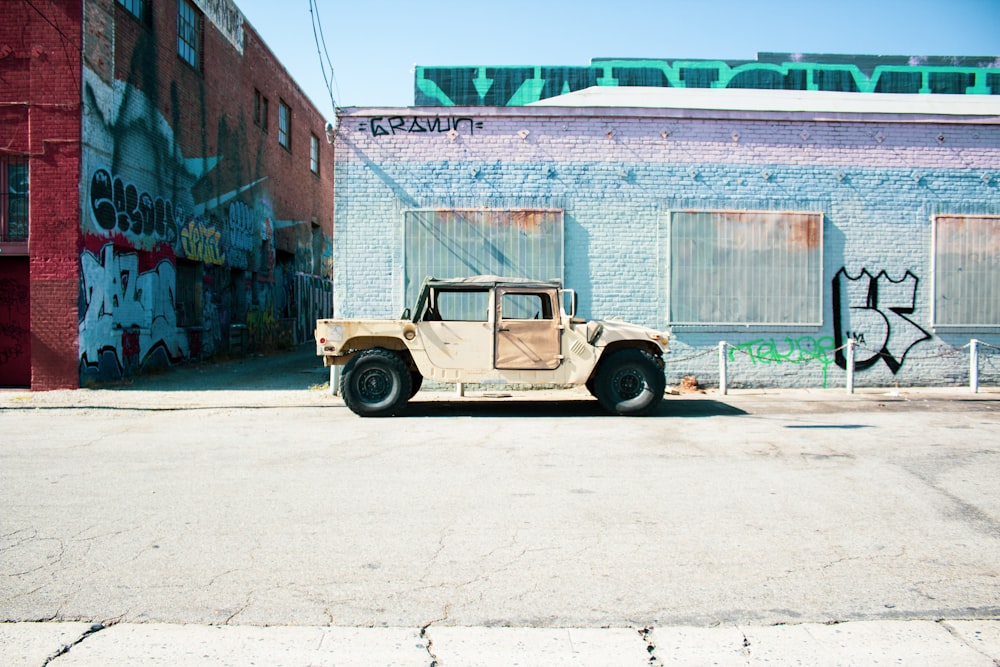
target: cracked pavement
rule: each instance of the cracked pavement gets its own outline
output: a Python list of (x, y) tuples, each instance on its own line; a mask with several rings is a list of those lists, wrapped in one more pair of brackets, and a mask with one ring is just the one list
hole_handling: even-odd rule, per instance
[(421, 392), (404, 417), (362, 420), (317, 386), (327, 378), (307, 349), (279, 359), (249, 359), (237, 371), (193, 368), (119, 388), (42, 394), (0, 392), (0, 621), (403, 628), (430, 633), (449, 627), (616, 628), (634, 631), (679, 626), (700, 628), (881, 621), (1000, 620), (1000, 393), (919, 390), (895, 392), (785, 391), (670, 396), (659, 416), (639, 420), (606, 416), (582, 392), (513, 392), (509, 398), (456, 398), (453, 392)]

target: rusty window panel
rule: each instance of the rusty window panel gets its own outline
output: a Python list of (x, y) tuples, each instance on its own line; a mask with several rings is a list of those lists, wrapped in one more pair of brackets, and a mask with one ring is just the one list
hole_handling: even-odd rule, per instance
[(738, 325), (819, 326), (822, 322), (822, 267), (823, 213), (768, 211), (706, 211), (673, 211), (670, 217), (670, 323), (674, 325)]
[(488, 275), (546, 280), (563, 277), (563, 210), (553, 209), (421, 209), (405, 211), (404, 219), (405, 302), (412, 305), (425, 277), (452, 278)]
[(938, 215), (933, 217), (933, 307), (932, 321), (935, 327), (979, 328), (1000, 326), (1000, 216)]

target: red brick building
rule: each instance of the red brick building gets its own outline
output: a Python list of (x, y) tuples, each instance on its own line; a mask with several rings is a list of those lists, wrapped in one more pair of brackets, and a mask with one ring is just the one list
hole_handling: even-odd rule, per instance
[(152, 367), (309, 339), (313, 320), (332, 308), (330, 273), (333, 202), (332, 149), (325, 136), (325, 121), (230, 0), (15, 0), (6, 4), (0, 29), (0, 385), (50, 389), (124, 378)]

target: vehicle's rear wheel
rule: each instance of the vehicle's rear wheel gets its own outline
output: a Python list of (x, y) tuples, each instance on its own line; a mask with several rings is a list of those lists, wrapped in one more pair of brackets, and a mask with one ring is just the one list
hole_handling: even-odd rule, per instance
[(665, 387), (665, 378), (662, 367), (651, 354), (635, 347), (616, 351), (602, 361), (597, 371), (595, 385), (596, 395), (603, 408), (614, 414), (633, 416), (647, 415), (657, 408), (663, 399)]
[(383, 348), (373, 348), (359, 353), (346, 364), (341, 378), (340, 393), (347, 407), (360, 416), (373, 417), (392, 415), (400, 409), (411, 396), (412, 382), (410, 372), (404, 360), (396, 353)]

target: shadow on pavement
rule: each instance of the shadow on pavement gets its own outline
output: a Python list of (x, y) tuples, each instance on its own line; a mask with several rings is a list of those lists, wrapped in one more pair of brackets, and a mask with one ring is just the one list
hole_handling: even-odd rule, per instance
[(210, 361), (181, 365), (158, 372), (140, 374), (128, 382), (101, 385), (93, 388), (127, 391), (214, 391), (237, 390), (285, 390), (306, 389), (329, 380), (329, 372), (315, 353), (315, 346), (311, 341), (287, 350), (264, 354), (254, 354), (238, 358), (220, 361)]
[[(614, 417), (601, 408), (596, 400), (579, 398), (563, 400), (555, 399), (537, 400), (514, 398), (497, 399), (485, 397), (453, 401), (443, 400), (411, 400), (400, 413), (398, 417), (504, 417), (552, 418), (557, 417)], [(643, 418), (683, 418), (744, 415), (749, 414), (743, 410), (718, 401), (702, 399), (695, 400), (675, 399), (668, 397), (654, 413)]]

